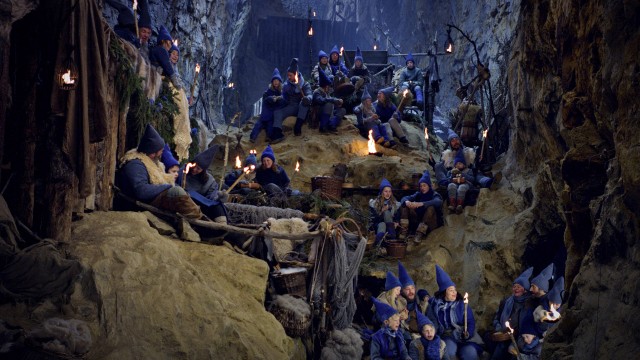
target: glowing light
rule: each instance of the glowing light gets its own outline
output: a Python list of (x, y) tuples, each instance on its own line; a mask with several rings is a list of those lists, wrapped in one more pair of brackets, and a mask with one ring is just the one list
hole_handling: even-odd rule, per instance
[(375, 142), (373, 137), (372, 130), (369, 130), (368, 141), (367, 146), (368, 144), (368, 151), (370, 154), (374, 154), (377, 153), (376, 147), (375, 146)]
[(137, 0), (133, 0), (133, 10), (135, 11), (137, 10), (138, 4)]
[(313, 17), (316, 17), (316, 11), (313, 11)]
[(196, 163), (187, 163), (185, 169), (185, 173), (188, 173), (190, 169), (191, 168), (196, 166)]
[(484, 129), (486, 130), (483, 130), (483, 140), (487, 137), (488, 131), (488, 129)]
[(200, 66), (197, 62), (196, 64), (195, 71), (197, 75), (200, 71)]
[(294, 79), (295, 79), (295, 83), (297, 84), (299, 79), (298, 74), (298, 72), (296, 72)]
[(377, 44), (374, 44), (373, 49), (375, 52), (377, 49)]
[(426, 139), (428, 142), (429, 138), (428, 130), (426, 127), (424, 130), (425, 137), (425, 141)]
[(344, 46), (341, 46), (339, 55), (342, 56), (343, 56)]
[(310, 26), (307, 34), (308, 34), (309, 37), (312, 37), (314, 33), (313, 30), (312, 26)]
[(294, 169), (295, 172), (299, 172), (300, 170), (300, 165), (298, 160), (296, 163), (295, 171)]
[(407, 88), (405, 91), (404, 89), (403, 96), (404, 97), (406, 97), (408, 94), (409, 90)]
[(71, 79), (71, 70), (67, 68), (67, 72), (62, 75), (62, 79), (64, 84), (67, 85), (76, 83), (74, 79)]
[(469, 300), (468, 302), (468, 293), (465, 292), (464, 299), (464, 303), (467, 304), (468, 304)]
[(453, 51), (453, 44), (449, 43), (449, 44), (445, 51), (448, 53), (452, 53)]
[(242, 166), (242, 164), (239, 156), (236, 156), (235, 163), (235, 167), (237, 168), (241, 168)]
[(547, 318), (549, 319), (547, 320), (554, 321), (560, 318), (561, 315), (560, 314), (556, 309), (556, 308), (555, 304), (550, 304), (551, 314), (551, 316)]
[(176, 40), (173, 40), (173, 44), (177, 47), (179, 43), (178, 39), (174, 39)]
[(508, 333), (514, 333), (514, 331), (510, 326), (510, 325), (509, 321), (507, 321), (505, 322), (505, 326), (508, 330)]
[(233, 89), (235, 85), (233, 82), (231, 82), (228, 84), (228, 88), (229, 88)]

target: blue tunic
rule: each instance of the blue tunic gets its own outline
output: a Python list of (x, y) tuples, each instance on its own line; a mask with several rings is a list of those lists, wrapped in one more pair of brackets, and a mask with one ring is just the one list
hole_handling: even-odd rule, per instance
[(289, 185), (290, 180), (286, 172), (283, 168), (278, 165), (273, 165), (278, 167), (277, 168), (276, 172), (271, 169), (265, 169), (260, 165), (256, 170), (256, 174), (255, 179), (257, 183), (264, 187), (266, 185), (272, 183), (276, 185), (284, 191)]
[(154, 46), (149, 52), (149, 58), (151, 65), (158, 66), (162, 67), (164, 76), (170, 77), (174, 74), (174, 70), (170, 60), (169, 54), (165, 48), (161, 46)]
[(116, 182), (118, 186), (125, 195), (144, 202), (151, 202), (162, 192), (172, 187), (170, 184), (151, 184), (149, 175), (145, 166), (140, 160), (135, 159), (127, 162), (119, 169), (116, 178)]

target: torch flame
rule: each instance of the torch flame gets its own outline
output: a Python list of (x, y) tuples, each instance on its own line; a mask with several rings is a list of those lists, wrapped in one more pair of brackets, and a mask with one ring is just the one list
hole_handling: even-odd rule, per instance
[(372, 130), (369, 130), (368, 141), (368, 151), (370, 154), (374, 154), (377, 153), (376, 147), (375, 146), (375, 142), (372, 134)]
[(377, 46), (378, 45), (374, 44), (373, 49), (375, 52), (377, 50)]
[(256, 170), (255, 169), (255, 165), (251, 164), (253, 165), (250, 165), (249, 169), (250, 167), (250, 171)]
[(257, 154), (257, 150), (256, 149), (252, 149), (251, 151), (250, 149), (250, 154), (252, 154), (256, 155)]
[(236, 156), (235, 163), (235, 167), (237, 168), (241, 168), (242, 166), (242, 164), (239, 156)]
[(179, 43), (178, 39), (174, 39), (176, 40), (173, 40), (173, 44), (177, 47)]
[(190, 169), (191, 168), (196, 166), (196, 163), (187, 163), (185, 167), (185, 173), (188, 173)]
[(464, 299), (464, 303), (467, 304), (468, 304), (468, 293), (465, 292)]
[(300, 170), (300, 165), (298, 160), (296, 163), (295, 172), (299, 172)]
[(506, 328), (507, 328), (509, 333), (513, 333), (514, 331), (510, 326), (510, 325), (509, 321), (506, 321), (505, 324)]
[(316, 17), (316, 11), (313, 11), (313, 17)]
[(488, 131), (488, 129), (484, 129), (486, 130), (483, 130), (483, 140), (487, 137)]
[(403, 93), (403, 97), (406, 97), (409, 91), (407, 88)]
[(233, 89), (234, 87), (234, 83), (232, 82), (231, 81), (228, 85), (229, 88)]
[(133, 0), (133, 10), (135, 11), (137, 10), (138, 4), (137, 0)]
[(342, 56), (343, 56), (344, 46), (341, 46), (339, 55)]
[(200, 71), (200, 66), (197, 62), (195, 69), (196, 74), (198, 74)]
[(428, 130), (426, 127), (424, 130), (425, 136), (425, 140), (427, 140), (428, 142), (429, 138)]
[(452, 53), (453, 50), (452, 45), (451, 43), (450, 43), (447, 48), (446, 51), (448, 53)]
[(560, 318), (561, 315), (560, 314), (556, 309), (556, 307), (552, 304), (550, 304), (551, 313), (551, 317), (548, 318), (548, 320), (554, 321)]
[(309, 27), (308, 34), (309, 37), (313, 36), (313, 28), (311, 27)]
[(294, 79), (295, 77), (295, 82), (297, 85), (299, 77), (298, 76), (298, 72), (296, 72), (295, 75)]
[(67, 72), (62, 75), (62, 79), (64, 84), (74, 84), (75, 82), (75, 80), (71, 79), (71, 70), (67, 68)]

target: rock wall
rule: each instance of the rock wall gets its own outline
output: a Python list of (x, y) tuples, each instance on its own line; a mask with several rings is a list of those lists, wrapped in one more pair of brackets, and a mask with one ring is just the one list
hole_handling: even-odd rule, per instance
[(640, 236), (638, 209), (640, 174), (638, 164), (640, 137), (636, 118), (639, 105), (636, 96), (640, 68), (638, 61), (640, 34), (636, 19), (640, 14), (640, 5), (636, 2), (619, 1), (609, 2), (526, 1), (521, 4), (521, 13), (508, 71), (513, 117), (511, 147), (507, 157), (507, 168), (521, 186), (521, 194), (531, 202), (532, 231), (549, 231), (562, 226), (564, 242), (568, 250), (566, 276), (568, 290), (563, 318), (555, 331), (550, 334), (543, 348), (543, 358), (626, 358), (640, 350), (640, 326), (633, 320), (640, 312), (639, 291), (636, 279), (640, 270), (640, 259), (636, 250)]

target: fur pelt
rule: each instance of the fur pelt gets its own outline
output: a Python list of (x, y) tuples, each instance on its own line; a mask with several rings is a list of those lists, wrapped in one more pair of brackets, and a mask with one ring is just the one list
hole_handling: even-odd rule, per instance
[[(442, 161), (444, 161), (445, 168), (451, 168), (454, 166), (453, 162), (455, 158), (455, 152), (450, 149), (448, 149), (442, 152)], [(466, 146), (463, 150), (466, 163), (467, 167), (468, 167), (474, 163), (476, 155), (474, 149)]]
[(320, 359), (323, 360), (360, 359), (362, 357), (363, 349), (363, 342), (358, 332), (351, 328), (347, 328), (343, 330), (336, 330), (332, 331), (328, 340), (325, 346), (322, 350)]
[(167, 184), (174, 185), (174, 178), (172, 174), (167, 174), (165, 171), (164, 164), (160, 161), (155, 161), (150, 158), (145, 154), (139, 152), (135, 149), (127, 151), (123, 157), (121, 163), (124, 164), (129, 161), (136, 159), (141, 161), (145, 167), (148, 173), (151, 184)]
[[(308, 226), (306, 222), (300, 218), (282, 219), (277, 219), (269, 218), (268, 221), (270, 225), (270, 230), (277, 233), (290, 234), (302, 234), (308, 232)], [(276, 260), (283, 261), (288, 253), (289, 253), (300, 243), (305, 241), (296, 241), (279, 239), (273, 238), (274, 254)]]
[(288, 295), (280, 295), (275, 297), (272, 306), (276, 306), (289, 311), (293, 312), (297, 318), (296, 320), (301, 321), (311, 316), (311, 310), (309, 305), (303, 299), (297, 298), (287, 294)]

